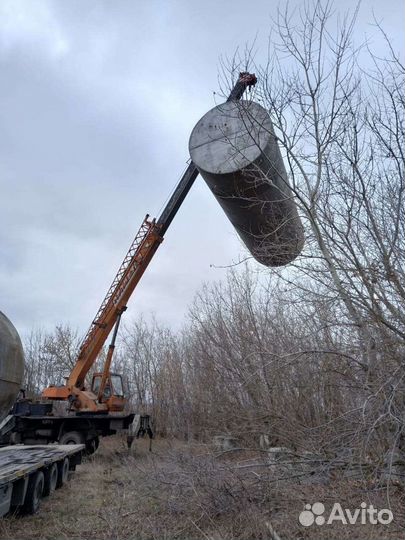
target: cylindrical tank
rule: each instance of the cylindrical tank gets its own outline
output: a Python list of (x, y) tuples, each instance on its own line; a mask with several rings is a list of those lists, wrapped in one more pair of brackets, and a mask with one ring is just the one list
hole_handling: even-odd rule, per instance
[(9, 319), (0, 311), (0, 421), (7, 415), (17, 396), (21, 387), (23, 381), (24, 367), (24, 357), (22, 344), (17, 331)]
[(304, 239), (303, 229), (288, 181), (286, 172), (271, 120), (267, 111), (256, 102), (240, 100), (227, 102), (212, 109), (201, 118), (192, 131), (189, 143), (191, 159), (215, 196), (250, 252), (257, 261), (267, 266), (279, 266), (287, 264), (296, 258), (302, 250)]

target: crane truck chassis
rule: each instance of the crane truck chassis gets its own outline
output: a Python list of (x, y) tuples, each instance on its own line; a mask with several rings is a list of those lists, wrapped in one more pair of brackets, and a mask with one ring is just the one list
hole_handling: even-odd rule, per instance
[(131, 446), (133, 439), (148, 435), (151, 440), (153, 436), (149, 415), (132, 414), (99, 414), (77, 413), (61, 415), (52, 413), (52, 403), (34, 403), (27, 401), (17, 401), (11, 412), (0, 424), (0, 445), (15, 444), (23, 444), (32, 445), (58, 443), (62, 445), (71, 444), (79, 444), (84, 445), (87, 454), (92, 454), (97, 450), (100, 437), (113, 435), (122, 430), (126, 431), (128, 446)]

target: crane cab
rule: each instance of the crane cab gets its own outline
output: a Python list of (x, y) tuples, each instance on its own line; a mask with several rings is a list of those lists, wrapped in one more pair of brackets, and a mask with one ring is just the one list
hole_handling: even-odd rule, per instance
[(116, 373), (109, 373), (105, 379), (104, 388), (100, 396), (100, 389), (102, 384), (103, 372), (93, 373), (91, 389), (92, 393), (98, 396), (98, 402), (107, 404), (108, 410), (114, 412), (122, 412), (124, 409), (126, 401), (124, 391), (122, 376)]

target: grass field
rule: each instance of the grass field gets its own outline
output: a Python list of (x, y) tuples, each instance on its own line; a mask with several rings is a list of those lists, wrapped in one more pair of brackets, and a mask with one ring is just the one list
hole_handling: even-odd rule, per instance
[(327, 505), (334, 501), (346, 502), (349, 508), (356, 508), (361, 501), (372, 502), (379, 508), (387, 507), (386, 489), (378, 486), (365, 492), (363, 484), (334, 479), (333, 483), (313, 485), (292, 480), (275, 482), (264, 456), (245, 451), (218, 455), (208, 446), (156, 440), (150, 453), (148, 441), (138, 441), (135, 449), (127, 450), (124, 439), (117, 437), (103, 440), (100, 450), (79, 466), (68, 484), (43, 501), (38, 515), (25, 517), (11, 516), (0, 521), (0, 538), (39, 539), (69, 538), (76, 539), (185, 539), (196, 538), (217, 540), (222, 539), (270, 539), (274, 540), (307, 539), (398, 539), (404, 537), (404, 516), (403, 491), (397, 486), (390, 492), (394, 521), (389, 525), (331, 525), (304, 527), (299, 524), (298, 517), (306, 502), (322, 501)]

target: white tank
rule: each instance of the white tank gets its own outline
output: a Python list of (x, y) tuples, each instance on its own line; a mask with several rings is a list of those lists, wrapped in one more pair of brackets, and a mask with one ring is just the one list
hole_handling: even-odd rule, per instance
[(18, 333), (11, 321), (0, 311), (0, 421), (7, 415), (13, 404), (21, 388), (23, 382), (24, 368), (24, 357), (22, 344)]

